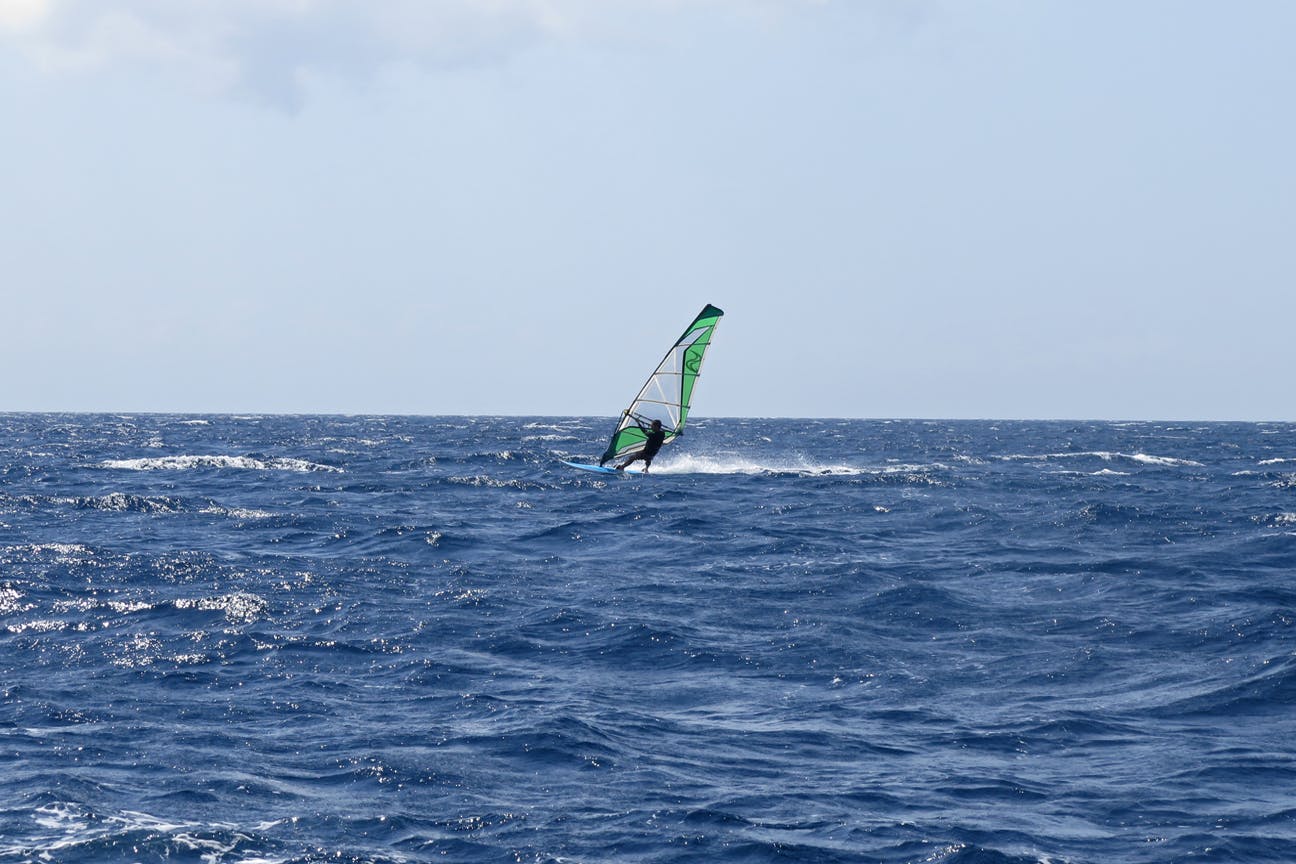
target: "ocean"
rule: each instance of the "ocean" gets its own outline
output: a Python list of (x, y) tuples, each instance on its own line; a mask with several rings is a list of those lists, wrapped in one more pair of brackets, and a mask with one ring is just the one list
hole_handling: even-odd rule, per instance
[(614, 422), (605, 418), (0, 414), (0, 863), (16, 862), (722, 862), (888, 862), (926, 864), (1296, 862), (1296, 424), (697, 419), (642, 478), (573, 472), (558, 460), (597, 456)]

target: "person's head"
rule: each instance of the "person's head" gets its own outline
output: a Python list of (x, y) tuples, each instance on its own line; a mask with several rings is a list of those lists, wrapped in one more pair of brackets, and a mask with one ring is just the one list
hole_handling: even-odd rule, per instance
[(651, 423), (651, 427), (653, 431), (659, 431), (661, 428), (661, 420), (654, 419)]

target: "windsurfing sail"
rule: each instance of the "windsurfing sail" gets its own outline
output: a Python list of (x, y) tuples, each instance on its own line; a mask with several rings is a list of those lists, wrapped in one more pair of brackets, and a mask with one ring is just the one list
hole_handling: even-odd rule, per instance
[(664, 443), (669, 443), (681, 434), (686, 423), (693, 393), (706, 351), (716, 326), (724, 312), (708, 303), (666, 354), (622, 416), (606, 450), (600, 459), (600, 465), (614, 459), (624, 458), (643, 450), (651, 421), (659, 419), (666, 434)]

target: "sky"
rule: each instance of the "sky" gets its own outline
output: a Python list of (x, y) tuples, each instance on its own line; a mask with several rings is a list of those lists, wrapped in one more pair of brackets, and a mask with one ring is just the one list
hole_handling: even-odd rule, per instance
[(726, 310), (694, 399), (694, 416), (1293, 420), (1296, 352), (1296, 54), (1296, 4), (1280, 0), (1228, 4), (1192, 0), (463, 0), (0, 0), (0, 368), (0, 411), (616, 415), (704, 303)]

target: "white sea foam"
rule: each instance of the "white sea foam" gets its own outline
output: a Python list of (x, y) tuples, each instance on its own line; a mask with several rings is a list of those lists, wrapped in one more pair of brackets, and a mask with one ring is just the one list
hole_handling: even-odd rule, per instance
[(740, 457), (715, 457), (684, 455), (671, 457), (667, 460), (656, 462), (650, 473), (667, 474), (746, 474), (750, 475), (780, 473), (787, 473), (811, 475), (854, 475), (865, 473), (863, 469), (841, 464), (812, 463), (807, 460), (781, 461), (756, 460)]
[(1204, 467), (1202, 463), (1192, 460), (1169, 457), (1157, 456), (1140, 453), (1136, 453), (1126, 457), (1138, 462), (1145, 464), (1163, 466), (1186, 467)]
[(553, 432), (570, 433), (580, 430), (585, 430), (591, 427), (579, 422), (559, 423), (549, 423), (529, 422), (521, 427), (528, 430), (548, 430)]
[[(144, 812), (129, 810), (99, 815), (77, 804), (55, 802), (41, 805), (33, 813), (32, 822), (49, 834), (38, 839), (38, 853), (33, 857), (31, 844), (9, 845), (0, 842), (0, 858), (47, 861), (63, 860), (62, 852), (108, 837), (140, 833), (165, 837), (169, 844), (196, 854), (198, 859), (209, 864), (226, 860), (237, 850), (239, 864), (282, 864), (287, 858), (265, 856), (260, 850), (239, 849), (251, 840), (246, 829), (228, 822), (201, 822), (159, 818)], [(250, 830), (263, 833), (279, 824), (282, 820), (257, 822)]]
[(42, 828), (57, 830), (75, 829), (80, 830), (88, 827), (88, 823), (84, 818), (83, 812), (69, 804), (62, 802), (56, 802), (39, 806), (34, 813), (33, 821)]
[(1270, 465), (1281, 464), (1291, 462), (1296, 462), (1296, 459), (1278, 458), (1273, 458), (1269, 459), (1263, 460), (1258, 463), (1260, 465)]
[(1043, 461), (1056, 459), (1098, 458), (1104, 461), (1128, 460), (1143, 464), (1170, 467), (1204, 467), (1202, 463), (1186, 459), (1137, 453), (1130, 454), (1110, 451), (1084, 451), (1035, 454), (1009, 454), (993, 457), (1002, 461)]
[(229, 508), (214, 504), (203, 508), (199, 512), (204, 514), (225, 516), (235, 519), (246, 520), (272, 518), (275, 514), (265, 511), (247, 508)]
[(175, 456), (112, 460), (107, 460), (100, 465), (105, 468), (127, 470), (187, 470), (208, 468), (249, 470), (310, 472), (314, 471), (343, 472), (341, 468), (294, 458), (272, 457), (263, 459), (244, 456), (212, 455), (183, 455)]
[(120, 492), (114, 492), (97, 498), (85, 499), (85, 504), (91, 508), (108, 511), (123, 512), (130, 510), (141, 510), (147, 512), (177, 512), (180, 508), (179, 502), (166, 498), (146, 498), (128, 495)]
[(735, 456), (713, 456), (679, 455), (654, 463), (650, 473), (669, 474), (745, 474), (749, 475), (770, 474), (791, 474), (807, 476), (842, 476), (923, 474), (930, 471), (950, 470), (948, 466), (941, 463), (919, 464), (897, 463), (878, 466), (859, 466), (842, 463), (818, 462), (803, 458), (776, 460), (764, 460)]

